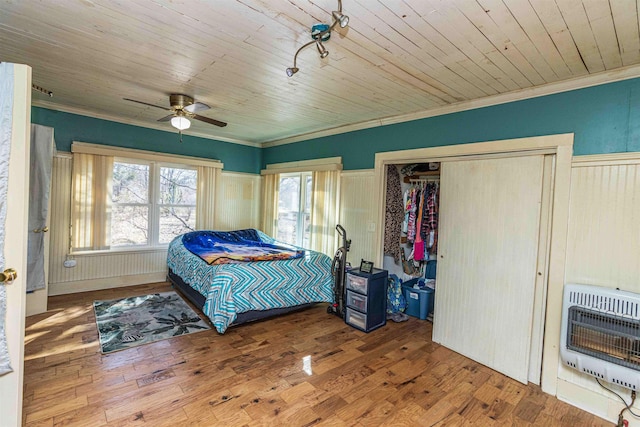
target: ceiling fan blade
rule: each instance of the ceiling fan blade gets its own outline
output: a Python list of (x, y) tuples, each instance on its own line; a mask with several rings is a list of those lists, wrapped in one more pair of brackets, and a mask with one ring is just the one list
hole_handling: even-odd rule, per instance
[(166, 122), (171, 120), (175, 115), (176, 114), (170, 114), (170, 115), (163, 117), (157, 120), (157, 121), (162, 122)]
[(169, 108), (156, 105), (140, 101), (132, 99), (126, 98), (122, 98), (125, 100), (141, 104), (161, 109), (170, 111), (171, 109)]
[(204, 111), (210, 109), (210, 108), (211, 107), (206, 104), (200, 102), (196, 102), (194, 103), (184, 107), (183, 109), (188, 112), (191, 113), (196, 113), (202, 111)]
[(199, 120), (216, 126), (223, 127), (227, 126), (227, 123), (206, 117), (197, 115), (194, 114), (192, 117), (197, 120)]

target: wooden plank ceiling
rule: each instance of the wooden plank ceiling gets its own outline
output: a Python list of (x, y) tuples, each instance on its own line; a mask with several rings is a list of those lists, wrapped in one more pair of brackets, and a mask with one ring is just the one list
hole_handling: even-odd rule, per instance
[(310, 40), (310, 26), (321, 21), (329, 24), (336, 0), (220, 0), (216, 1), (160, 0), (111, 1), (105, 0), (10, 0), (0, 3), (0, 60), (32, 65), (34, 83), (54, 92), (53, 99), (34, 91), (35, 105), (168, 130), (171, 125), (155, 121), (167, 113), (155, 108), (124, 101), (125, 97), (167, 107), (169, 93), (185, 93), (213, 108), (201, 114), (230, 123), (225, 129), (197, 122), (185, 133), (254, 144), (294, 139), (345, 126), (385, 120), (521, 90), (640, 64), (640, 44), (637, 1), (627, 0), (343, 0), (343, 12), (350, 17), (349, 27), (335, 32), (325, 46), (331, 55), (321, 60), (313, 45), (298, 55), (299, 72), (290, 78), (285, 74), (298, 47)]

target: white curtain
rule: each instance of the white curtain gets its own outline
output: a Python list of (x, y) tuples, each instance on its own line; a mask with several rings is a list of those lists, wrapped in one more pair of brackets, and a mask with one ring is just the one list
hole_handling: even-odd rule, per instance
[(264, 233), (275, 238), (277, 234), (277, 222), (278, 208), (279, 190), (280, 174), (269, 174), (263, 176), (261, 207), (261, 228)]
[(215, 195), (216, 184), (219, 180), (221, 172), (221, 168), (217, 168), (202, 166), (198, 166), (197, 171), (198, 174), (196, 216), (196, 229), (200, 230), (215, 229)]
[(314, 171), (312, 176), (313, 182), (311, 217), (310, 249), (333, 256), (337, 248), (337, 235), (335, 229), (339, 219), (340, 179), (341, 170), (325, 170), (323, 171)]
[(74, 250), (91, 250), (108, 249), (110, 245), (110, 228), (113, 162), (113, 157), (81, 153), (73, 153), (72, 213), (72, 241)]
[[(0, 63), (0, 271), (4, 271), (5, 267), (4, 247), (5, 231), (5, 225), (8, 201), (7, 200), (9, 165), (13, 116), (13, 94), (14, 90), (13, 85), (13, 65), (6, 63)], [(6, 374), (12, 371), (6, 338), (5, 328), (6, 308), (7, 298), (5, 285), (0, 283), (0, 375)]]
[(44, 233), (43, 229), (47, 226), (52, 165), (55, 148), (53, 128), (40, 125), (31, 124), (29, 200), (27, 275), (27, 283), (26, 288), (27, 292), (46, 288), (45, 278)]

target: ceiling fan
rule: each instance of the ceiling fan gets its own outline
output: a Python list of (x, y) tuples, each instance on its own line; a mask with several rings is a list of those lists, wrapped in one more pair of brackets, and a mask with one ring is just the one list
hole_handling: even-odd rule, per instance
[(195, 102), (192, 97), (182, 94), (170, 94), (169, 99), (170, 106), (169, 108), (148, 103), (128, 98), (122, 98), (125, 100), (169, 111), (172, 113), (157, 120), (163, 122), (170, 121), (172, 125), (180, 131), (190, 128), (191, 123), (189, 119), (193, 119), (221, 127), (225, 127), (227, 123), (196, 114), (196, 113), (210, 109), (209, 105), (199, 102)]

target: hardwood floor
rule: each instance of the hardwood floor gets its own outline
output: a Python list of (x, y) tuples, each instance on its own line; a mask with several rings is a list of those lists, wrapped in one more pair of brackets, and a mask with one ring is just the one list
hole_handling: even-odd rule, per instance
[(170, 290), (169, 285), (162, 283), (49, 298), (50, 312), (27, 318), (25, 358), (24, 421), (25, 426), (127, 426), (131, 425), (174, 426), (312, 426), (443, 425), (452, 426), (533, 425), (602, 426), (611, 424), (545, 394), (536, 386), (525, 386), (430, 341), (431, 323), (413, 318), (403, 323), (388, 323), (386, 327), (365, 334), (346, 325), (339, 318), (326, 314), (326, 305), (268, 320), (231, 328), (223, 336), (212, 330), (178, 337), (106, 355), (99, 352), (92, 302), (97, 299), (110, 299)]

